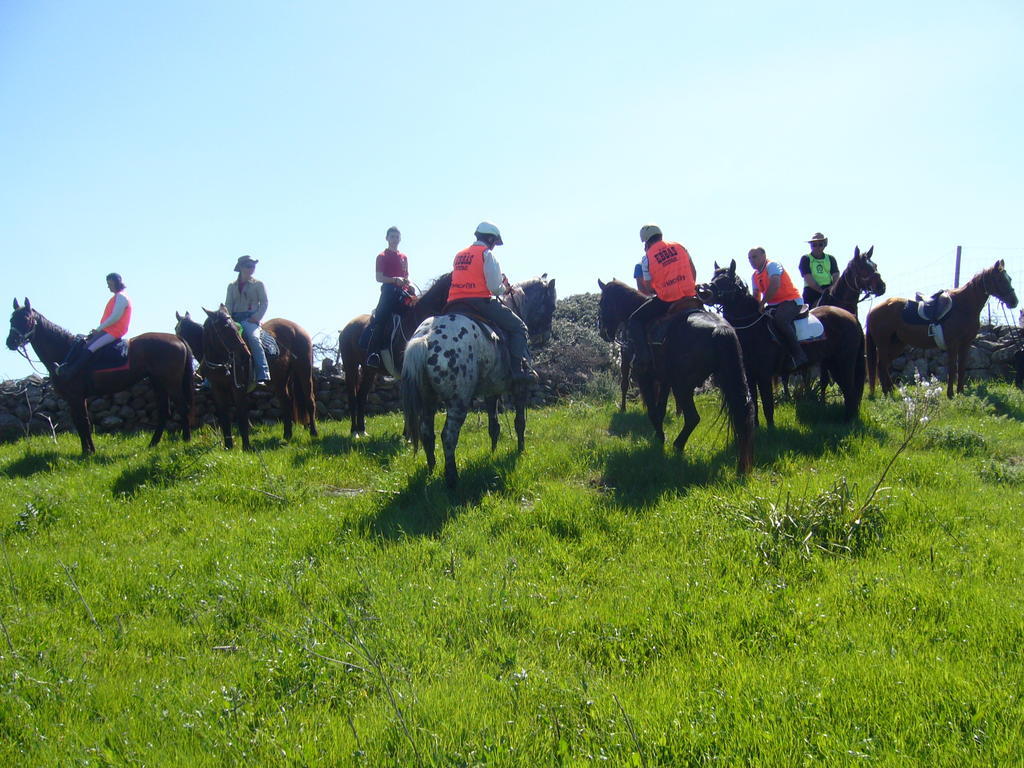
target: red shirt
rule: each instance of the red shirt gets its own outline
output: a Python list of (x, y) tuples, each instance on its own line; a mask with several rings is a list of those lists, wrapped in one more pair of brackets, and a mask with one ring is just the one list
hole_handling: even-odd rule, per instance
[(395, 278), (397, 277), (408, 278), (408, 272), (407, 259), (406, 255), (397, 251), (393, 251), (389, 249), (385, 249), (376, 258), (376, 271), (381, 273), (386, 277)]

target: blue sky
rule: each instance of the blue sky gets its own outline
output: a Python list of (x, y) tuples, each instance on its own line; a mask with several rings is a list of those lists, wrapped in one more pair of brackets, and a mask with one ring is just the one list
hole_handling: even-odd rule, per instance
[[(638, 227), (652, 220), (691, 251), (700, 278), (759, 244), (793, 273), (813, 231), (824, 231), (841, 265), (860, 247), (872, 245), (891, 296), (950, 286), (956, 244), (964, 245), (962, 279), (1004, 257), (1019, 292), (1024, 284), (1024, 246), (1016, 230), (1024, 207), (1022, 125), (1024, 3), (1010, 2), (715, 3), (515, 3), (179, 2), (166, 3), (0, 0), (0, 252), (4, 301), (27, 297), (51, 320), (82, 333), (95, 326), (107, 297), (104, 274), (120, 271), (135, 305), (131, 333), (173, 329), (174, 312), (217, 306), (238, 255), (252, 254), (270, 296), (270, 312), (328, 336), (377, 301), (372, 264), (390, 224), (400, 226), (413, 280), (424, 285), (446, 269), (482, 218), (499, 224), (506, 243), (497, 256), (513, 282), (548, 271), (563, 295), (595, 291), (597, 278), (628, 278), (642, 253)], [(0, 379), (31, 373), (23, 359), (4, 349)]]

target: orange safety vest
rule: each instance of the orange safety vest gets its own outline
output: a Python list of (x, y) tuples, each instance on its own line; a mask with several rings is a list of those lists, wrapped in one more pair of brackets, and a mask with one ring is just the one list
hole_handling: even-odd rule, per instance
[[(801, 298), (801, 294), (794, 286), (784, 268), (780, 276), (779, 287), (769, 305), (774, 305), (786, 301), (796, 300)], [(767, 267), (771, 262), (766, 262), (764, 268), (754, 273), (753, 277), (754, 283), (760, 297), (764, 297), (770, 282), (770, 276), (767, 271)]]
[[(123, 293), (121, 294), (127, 302), (124, 312), (117, 322), (103, 330), (103, 331), (116, 339), (122, 338), (127, 332), (131, 317), (132, 307), (131, 302), (127, 295)], [(100, 323), (101, 325), (110, 317), (113, 312), (116, 299), (116, 294), (109, 299), (102, 316)]]
[(451, 285), (448, 295), (449, 303), (459, 299), (478, 298), (490, 298), (492, 294), (486, 284), (483, 255), (487, 247), (483, 245), (473, 245), (459, 252), (454, 259)]
[(696, 295), (695, 278), (695, 269), (688, 251), (678, 243), (661, 241), (652, 245), (647, 254), (652, 287), (657, 297), (664, 302), (673, 302), (685, 297), (692, 297)]

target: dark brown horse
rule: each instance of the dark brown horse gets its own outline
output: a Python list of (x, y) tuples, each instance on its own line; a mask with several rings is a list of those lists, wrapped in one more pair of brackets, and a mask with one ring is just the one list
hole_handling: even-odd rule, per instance
[[(995, 297), (1013, 309), (1019, 303), (1002, 259), (991, 267), (980, 272), (960, 288), (949, 290), (953, 305), (940, 323), (948, 355), (947, 396), (952, 399), (955, 373), (957, 392), (962, 394), (965, 382), (967, 353), (980, 327), (979, 315), (989, 297)], [(873, 308), (867, 318), (867, 360), (871, 395), (874, 393), (876, 370), (884, 393), (888, 394), (894, 388), (889, 369), (892, 361), (907, 345), (924, 349), (937, 348), (936, 339), (929, 334), (929, 324), (909, 324), (902, 318), (908, 303), (907, 299), (894, 297)]]
[[(351, 427), (350, 431), (353, 436), (365, 436), (365, 405), (367, 396), (370, 392), (380, 371), (376, 368), (365, 366), (366, 351), (359, 343), (370, 322), (371, 316), (365, 313), (354, 318), (339, 332), (339, 354), (345, 378)], [(399, 332), (391, 339), (390, 348), (395, 367), (393, 374), (401, 371), (406, 343), (422, 321), (441, 312), (446, 303), (451, 281), (451, 272), (440, 276), (401, 317)]]
[[(788, 354), (769, 327), (769, 316), (761, 311), (758, 301), (749, 292), (746, 284), (736, 273), (736, 263), (733, 259), (729, 267), (716, 267), (711, 282), (698, 287), (698, 294), (706, 303), (720, 305), (726, 320), (735, 328), (743, 350), (743, 356), (752, 398), (759, 392), (767, 426), (774, 426), (774, 400), (772, 377), (786, 373)], [(844, 396), (844, 414), (847, 421), (857, 416), (863, 394), (864, 378), (864, 333), (857, 318), (842, 308), (822, 305), (811, 310), (811, 314), (822, 322), (825, 332), (821, 339), (801, 343), (811, 364), (818, 363), (838, 385)]]
[[(236, 420), (244, 451), (249, 449), (248, 387), (252, 368), (251, 354), (236, 324), (222, 305), (216, 312), (207, 311), (207, 319), (201, 327), (187, 314), (177, 314), (176, 334), (188, 343), (202, 363), (202, 370), (210, 383), (216, 412), (226, 448), (233, 448), (229, 406), (235, 405)], [(289, 320), (275, 318), (262, 323), (262, 331), (273, 336), (279, 349), (277, 357), (268, 360), (271, 374), (271, 382), (281, 407), (285, 440), (291, 440), (294, 422), (305, 423), (312, 438), (317, 436), (312, 372), (313, 368), (312, 338), (302, 327)]]
[(859, 247), (855, 247), (854, 256), (844, 269), (840, 276), (819, 299), (817, 306), (839, 306), (857, 317), (859, 303), (872, 296), (880, 296), (885, 293), (886, 287), (872, 258), (873, 246), (862, 254)]
[[(651, 369), (638, 371), (636, 375), (648, 416), (655, 428), (657, 441), (664, 443), (663, 424), (669, 393), (674, 393), (678, 412), (684, 413), (684, 426), (674, 442), (674, 447), (681, 452), (700, 419), (694, 400), (694, 390), (713, 375), (729, 413), (737, 452), (737, 472), (742, 475), (750, 471), (753, 463), (753, 435), (756, 418), (743, 367), (740, 345), (735, 330), (719, 316), (702, 309), (672, 320), (663, 345), (663, 362)], [(599, 280), (601, 295), (599, 309), (599, 330), (603, 339), (612, 342), (619, 328), (648, 297), (621, 281), (614, 280), (606, 284)]]
[(182, 424), (182, 438), (186, 441), (190, 440), (193, 399), (192, 376), (192, 356), (188, 346), (171, 334), (147, 333), (131, 338), (128, 344), (128, 366), (123, 369), (84, 372), (68, 380), (55, 377), (56, 368), (66, 357), (78, 337), (48, 320), (32, 307), (27, 297), (22, 307), (14, 300), (7, 345), (10, 350), (22, 350), (29, 344), (48, 370), (53, 388), (69, 405), (73, 422), (80, 439), (83, 454), (96, 453), (92, 438), (92, 425), (86, 401), (88, 396), (114, 393), (126, 389), (142, 379), (148, 378), (156, 393), (157, 423), (150, 445), (154, 446), (160, 442), (169, 416), (169, 400), (176, 405)]

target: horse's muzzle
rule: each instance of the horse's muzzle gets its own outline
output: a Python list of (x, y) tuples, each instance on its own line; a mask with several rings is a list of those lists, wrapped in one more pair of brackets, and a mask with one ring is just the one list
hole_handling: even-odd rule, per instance
[(710, 304), (714, 303), (715, 293), (709, 284), (701, 284), (696, 287), (696, 297), (706, 304)]

